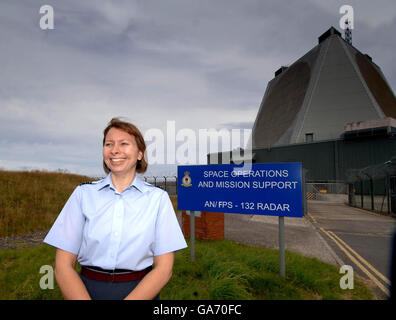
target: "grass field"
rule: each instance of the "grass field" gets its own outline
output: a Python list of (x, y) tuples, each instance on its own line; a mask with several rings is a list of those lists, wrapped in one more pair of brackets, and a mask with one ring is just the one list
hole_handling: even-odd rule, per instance
[[(340, 275), (337, 268), (315, 259), (309, 258), (290, 252), (286, 252), (286, 279), (281, 278), (279, 274), (279, 258), (277, 250), (249, 246), (225, 240), (204, 242), (196, 240), (196, 259), (194, 263), (190, 262), (188, 249), (177, 252), (172, 279), (161, 293), (161, 299), (180, 300), (207, 300), (230, 299), (252, 300), (261, 299), (281, 300), (354, 299), (373, 299), (372, 292), (356, 277), (354, 290), (342, 290), (339, 285)], [(2, 272), (0, 274), (0, 299), (4, 300), (15, 299), (43, 300), (63, 299), (54, 279), (54, 289), (41, 289), (39, 283), (44, 274), (39, 273), (41, 266), (46, 265), (54, 266), (55, 249), (46, 245), (42, 245), (32, 248), (22, 248), (18, 250), (0, 250), (0, 264)]]
[[(193, 264), (189, 259), (190, 251), (186, 249), (176, 253), (175, 265), (172, 279), (161, 293), (161, 298), (174, 300), (191, 299), (326, 299), (373, 299), (372, 291), (359, 278), (355, 277), (355, 288), (351, 290), (342, 290), (339, 285), (340, 277), (339, 270), (335, 267), (315, 259), (304, 257), (295, 253), (286, 251), (286, 279), (279, 277), (279, 251), (249, 246), (225, 240), (204, 242), (196, 240), (196, 260)], [(37, 172), (18, 172), (0, 171), (0, 237), (8, 236), (49, 229), (73, 190), (81, 182), (91, 180), (87, 177), (63, 173)], [(39, 285), (40, 279), (44, 275), (39, 272), (43, 265), (54, 266), (55, 249), (47, 245), (40, 245), (31, 248), (20, 242), (17, 250), (4, 249), (0, 251), (0, 299), (63, 299), (54, 280), (55, 289), (42, 290)], [(176, 197), (171, 197), (174, 207), (176, 207)]]

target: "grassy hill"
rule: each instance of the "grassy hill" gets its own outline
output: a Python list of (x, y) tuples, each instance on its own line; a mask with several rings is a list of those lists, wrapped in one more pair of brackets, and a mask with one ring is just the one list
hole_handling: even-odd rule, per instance
[(41, 230), (48, 230), (53, 223), (69, 197), (76, 186), (85, 181), (94, 180), (85, 176), (59, 172), (29, 171), (20, 171), (22, 172), (0, 170), (0, 237), (13, 236)]

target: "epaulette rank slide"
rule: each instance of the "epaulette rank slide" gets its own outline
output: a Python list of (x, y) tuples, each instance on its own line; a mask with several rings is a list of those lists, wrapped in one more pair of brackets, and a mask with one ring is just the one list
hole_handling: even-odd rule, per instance
[(83, 182), (79, 185), (81, 186), (82, 185), (89, 184), (93, 184), (93, 181), (86, 181), (88, 182)]

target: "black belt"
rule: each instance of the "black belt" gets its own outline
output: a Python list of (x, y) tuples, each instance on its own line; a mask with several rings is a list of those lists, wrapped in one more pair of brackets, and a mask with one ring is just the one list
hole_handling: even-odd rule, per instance
[(139, 280), (143, 278), (146, 274), (152, 270), (151, 266), (143, 270), (139, 271), (134, 271), (122, 269), (108, 270), (102, 269), (98, 267), (86, 266), (82, 266), (81, 271), (81, 275), (94, 280), (110, 282), (124, 282), (128, 281)]
[(99, 267), (91, 266), (84, 266), (85, 268), (89, 268), (89, 269), (101, 272), (110, 273), (127, 273), (134, 272), (133, 270), (125, 269), (117, 269), (111, 270), (103, 269)]

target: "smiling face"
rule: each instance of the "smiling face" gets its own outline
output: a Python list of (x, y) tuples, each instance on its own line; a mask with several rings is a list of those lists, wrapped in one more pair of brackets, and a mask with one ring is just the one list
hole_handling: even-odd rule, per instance
[(112, 173), (118, 175), (134, 175), (136, 171), (136, 167), (137, 161), (143, 159), (143, 154), (138, 148), (135, 137), (124, 131), (113, 127), (108, 132), (105, 138), (103, 149), (103, 159), (105, 163)]

